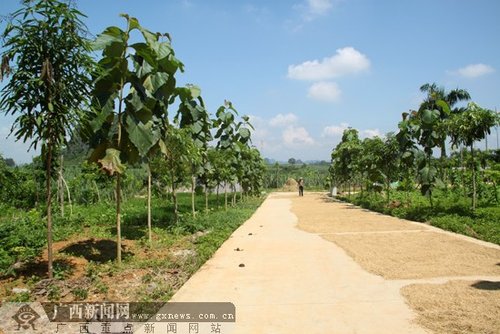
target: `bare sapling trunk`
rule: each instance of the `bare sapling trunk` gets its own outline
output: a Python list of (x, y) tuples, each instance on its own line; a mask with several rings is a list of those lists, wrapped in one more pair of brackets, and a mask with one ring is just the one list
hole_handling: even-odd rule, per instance
[(477, 203), (476, 184), (476, 165), (474, 155), (473, 143), (470, 148), (471, 150), (472, 170), (472, 185), (473, 189), (472, 200), (472, 209), (475, 210), (476, 208)]
[(228, 204), (228, 197), (227, 188), (227, 184), (225, 181), (224, 186), (224, 197), (225, 203), (224, 207), (227, 212)]
[(58, 195), (60, 203), (60, 207), (61, 217), (64, 217), (64, 197), (63, 180), (62, 182), (63, 176), (63, 155), (61, 155), (60, 158), (60, 166), (58, 176)]
[(52, 144), (49, 140), (48, 147), (47, 157), (46, 174), (46, 190), (47, 212), (47, 229), (48, 261), (48, 278), (51, 279), (53, 278), (53, 256), (52, 233), (52, 215), (51, 202), (52, 200), (51, 187), (52, 149)]
[(232, 200), (232, 206), (233, 208), (236, 204), (236, 187), (233, 183), (232, 188), (232, 195), (233, 193)]
[(149, 243), (151, 246), (152, 242), (152, 237), (151, 210), (151, 178), (152, 180), (151, 173), (151, 169), (149, 164), (148, 162), (147, 170), (148, 174), (147, 195), (147, 216), (148, 236)]
[(217, 185), (216, 195), (217, 209), (219, 209), (219, 190), (220, 184)]
[(191, 196), (192, 214), (194, 218), (196, 216), (195, 199), (196, 178), (197, 177), (193, 175), (191, 179)]
[[(70, 208), (70, 217), (72, 217), (72, 212), (73, 214), (72, 207), (72, 202), (69, 188), (67, 183), (64, 177), (62, 175), (61, 179), (62, 183), (64, 186), (65, 187), (68, 199), (68, 203)], [(63, 198), (63, 204), (64, 202), (64, 196)]]
[(205, 193), (205, 212), (208, 212), (209, 211), (208, 198), (208, 184), (205, 184), (204, 195)]
[(174, 221), (176, 223), (178, 223), (178, 206), (176, 193), (176, 189), (175, 182), (172, 182), (172, 195), (173, 203)]
[(116, 192), (115, 190), (116, 198), (116, 219), (117, 239), (117, 261), (118, 265), (121, 265), (121, 258), (122, 260), (121, 253), (121, 176), (118, 172), (116, 180)]

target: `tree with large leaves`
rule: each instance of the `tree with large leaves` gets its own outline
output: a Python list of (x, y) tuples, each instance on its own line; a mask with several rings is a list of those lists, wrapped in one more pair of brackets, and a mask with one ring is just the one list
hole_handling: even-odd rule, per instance
[[(450, 118), (451, 114), (459, 113), (464, 109), (458, 108), (456, 106), (457, 102), (467, 101), (472, 98), (467, 90), (458, 88), (448, 91), (446, 91), (444, 87), (439, 86), (435, 83), (430, 84), (426, 83), (420, 87), (420, 91), (427, 94), (421, 105), (420, 109), (438, 110), (440, 119), (443, 120)], [(447, 134), (444, 128), (441, 134), (441, 141), (439, 145), (441, 152), (441, 157), (446, 157), (446, 147), (445, 143)], [(447, 107), (442, 105), (444, 104), (440, 101), (446, 102)]]
[[(210, 165), (208, 162), (208, 147), (209, 143), (212, 139), (211, 128), (212, 130), (212, 121), (201, 96), (201, 90), (196, 85), (187, 85), (187, 87), (176, 88), (176, 94), (180, 99), (179, 108), (175, 118), (176, 123), (182, 128), (188, 129), (191, 139), (196, 147), (196, 154), (191, 157), (191, 203), (193, 217), (196, 213), (195, 202), (195, 193), (196, 181), (198, 177), (202, 177), (207, 173), (209, 173)], [(206, 190), (205, 195), (206, 209), (208, 209), (208, 195)]]
[[(159, 143), (166, 133), (168, 126), (167, 109), (172, 100), (176, 82), (175, 75), (178, 70), (183, 70), (183, 65), (175, 56), (168, 34), (153, 33), (141, 26), (136, 18), (123, 15), (128, 25), (125, 30), (114, 26), (106, 28), (97, 38), (94, 44), (94, 50), (102, 50), (102, 57), (98, 63), (93, 94), (93, 111), (89, 118), (86, 129), (89, 141), (94, 149), (89, 160), (99, 162), (104, 170), (112, 175), (116, 174), (116, 216), (117, 238), (117, 262), (121, 263), (121, 175), (124, 171), (126, 164), (134, 164), (146, 157), (152, 148)], [(145, 41), (131, 44), (131, 32), (138, 31)]]
[[(418, 111), (412, 111), (406, 123), (405, 119), (403, 124), (400, 123), (400, 127), (405, 126), (407, 131), (409, 129), (415, 143), (423, 147), (426, 158), (419, 162), (418, 170), (418, 178), (422, 194), (428, 196), (431, 206), (433, 205), (432, 196), (433, 191), (436, 186), (442, 184), (441, 180), (438, 176), (438, 171), (432, 157), (434, 148), (438, 147), (442, 148), (446, 136), (445, 118), (441, 114), (450, 115), (451, 113), (448, 103), (441, 99), (439, 99), (430, 104), (424, 101), (420, 106)], [(401, 142), (401, 136), (399, 138)]]
[[(251, 129), (253, 129), (248, 116), (241, 116), (242, 120), (237, 120), (238, 113), (230, 101), (225, 101), (224, 105), (219, 107), (216, 113), (216, 118), (214, 121), (214, 126), (217, 130), (215, 137), (218, 140), (216, 148), (224, 152), (226, 165), (221, 171), (226, 172), (223, 181), (225, 185), (229, 184), (233, 190), (234, 194), (235, 184), (238, 181), (237, 176), (237, 171), (239, 167), (241, 147), (240, 145), (248, 145), (251, 139)], [(225, 206), (227, 209), (227, 188), (225, 194)]]
[(474, 211), (477, 204), (477, 191), (476, 186), (477, 162), (475, 161), (474, 142), (484, 139), (488, 133), (490, 135), (491, 128), (499, 125), (499, 119), (498, 114), (488, 109), (484, 109), (472, 102), (470, 102), (462, 113), (455, 114), (447, 123), (452, 142), (454, 146), (461, 144), (468, 146), (470, 148), (472, 160), (472, 185), (473, 189), (472, 194), (472, 207)]
[(188, 183), (188, 179), (192, 174), (192, 161), (199, 161), (199, 149), (194, 143), (191, 137), (190, 129), (182, 128), (181, 129), (170, 126), (163, 140), (160, 142), (161, 156), (154, 164), (156, 170), (162, 174), (164, 179), (170, 187), (173, 201), (173, 206), (174, 222), (177, 223), (179, 216), (178, 210), (177, 191), (180, 185)]
[(332, 159), (330, 173), (331, 171), (332, 179), (338, 184), (347, 184), (349, 189), (349, 195), (351, 192), (351, 186), (357, 179), (360, 173), (359, 163), (362, 150), (357, 129), (349, 128), (344, 130), (341, 142), (335, 147), (331, 154)]
[[(14, 13), (3, 34), (4, 40), (0, 78), (13, 75), (1, 92), (0, 108), (7, 114), (18, 115), (13, 125), (12, 131), (17, 140), (30, 141), (35, 149), (40, 142), (46, 173), (47, 236), (48, 248), (48, 275), (52, 279), (53, 271), (52, 228), (52, 205), (51, 186), (54, 156), (65, 142), (81, 115), (80, 111), (89, 95), (90, 75), (88, 74), (94, 63), (89, 54), (91, 49), (88, 40), (84, 37), (87, 31), (82, 19), (84, 15), (68, 3), (56, 0), (46, 0), (30, 1), (26, 0), (22, 2), (22, 8)], [(11, 61), (14, 65), (10, 66)]]

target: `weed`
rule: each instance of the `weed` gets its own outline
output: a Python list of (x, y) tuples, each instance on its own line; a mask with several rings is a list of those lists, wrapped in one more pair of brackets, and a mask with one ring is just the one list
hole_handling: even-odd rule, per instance
[(51, 301), (58, 301), (61, 297), (61, 288), (58, 286), (54, 284), (50, 284), (47, 288), (48, 295), (48, 299)]
[(87, 299), (88, 295), (88, 290), (84, 288), (76, 288), (71, 291), (73, 295), (74, 295), (76, 300), (83, 300)]

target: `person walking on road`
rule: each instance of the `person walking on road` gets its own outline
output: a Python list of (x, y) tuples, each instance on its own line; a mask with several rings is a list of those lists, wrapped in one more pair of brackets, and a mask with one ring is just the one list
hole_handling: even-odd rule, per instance
[(299, 196), (303, 196), (304, 185), (304, 181), (303, 178), (299, 178), (298, 184), (299, 190)]

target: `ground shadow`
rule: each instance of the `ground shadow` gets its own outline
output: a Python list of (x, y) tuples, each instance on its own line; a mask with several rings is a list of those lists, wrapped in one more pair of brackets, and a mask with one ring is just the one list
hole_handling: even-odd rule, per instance
[[(86, 240), (75, 243), (60, 250), (60, 252), (70, 255), (79, 257), (83, 257), (87, 260), (99, 263), (104, 263), (110, 261), (114, 261), (116, 258), (116, 248), (117, 246), (115, 241), (105, 239), (103, 240), (99, 240), (89, 239), (91, 240)], [(125, 251), (122, 244), (122, 257), (125, 258), (129, 256), (134, 255), (130, 252)]]
[(500, 282), (486, 281), (480, 281), (470, 285), (476, 289), (493, 291), (496, 290), (500, 290)]
[[(31, 277), (48, 278), (48, 260), (39, 260), (25, 263), (25, 265), (21, 268), (16, 270), (14, 274), (10, 276), (16, 278), (25, 277)], [(75, 264), (68, 259), (55, 259), (53, 263), (54, 276), (63, 275), (63, 276), (70, 275), (75, 269)]]

